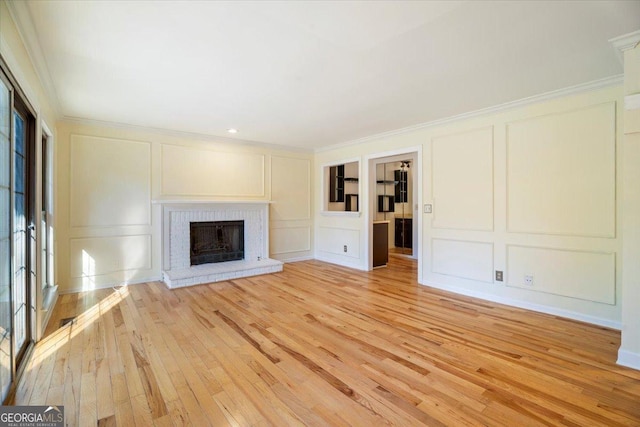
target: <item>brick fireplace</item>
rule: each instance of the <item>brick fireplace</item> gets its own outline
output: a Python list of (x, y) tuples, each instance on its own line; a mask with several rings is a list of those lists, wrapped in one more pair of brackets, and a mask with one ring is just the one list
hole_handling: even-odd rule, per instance
[[(163, 279), (169, 288), (175, 288), (282, 271), (282, 262), (268, 258), (268, 202), (252, 202), (172, 202), (162, 203), (163, 271)], [(191, 232), (193, 224), (203, 226), (208, 223), (227, 223), (243, 224), (243, 259), (227, 260), (220, 262), (208, 262), (192, 266), (191, 254), (192, 250)], [(214, 226), (209, 232), (214, 234), (222, 232)]]

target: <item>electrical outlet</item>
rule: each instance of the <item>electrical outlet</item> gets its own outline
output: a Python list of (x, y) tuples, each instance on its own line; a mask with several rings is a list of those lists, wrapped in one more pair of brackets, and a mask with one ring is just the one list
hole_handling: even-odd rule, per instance
[(525, 275), (524, 278), (524, 284), (527, 286), (533, 286), (534, 282), (534, 278), (533, 275)]
[(495, 272), (495, 280), (498, 281), (502, 282), (503, 280), (503, 271), (497, 270)]
[(347, 250), (347, 245), (344, 245), (343, 247), (343, 251), (346, 253), (348, 249)]

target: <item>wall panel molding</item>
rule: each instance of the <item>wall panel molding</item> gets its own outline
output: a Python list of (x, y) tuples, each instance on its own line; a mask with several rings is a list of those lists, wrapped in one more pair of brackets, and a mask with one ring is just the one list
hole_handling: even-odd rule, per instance
[[(360, 258), (360, 235), (361, 231), (357, 229), (342, 228), (336, 227), (320, 226), (317, 238), (319, 251), (329, 253), (335, 255), (352, 258)], [(347, 252), (344, 251), (344, 245), (347, 245)]]
[(438, 229), (494, 231), (494, 126), (482, 128), (435, 137), (431, 142), (431, 189), (433, 206), (432, 227)]
[(70, 264), (70, 278), (76, 278), (100, 276), (116, 273), (144, 270), (150, 270), (152, 266), (152, 234), (142, 234), (140, 235), (126, 235), (80, 238), (69, 238)]
[(160, 179), (161, 197), (203, 197), (262, 198), (266, 197), (265, 170), (266, 156), (262, 153), (218, 151), (201, 148), (162, 143), (160, 147), (161, 158)]
[(431, 259), (432, 273), (439, 274), (472, 280), (476, 280), (489, 283), (493, 283), (494, 249), (494, 244), (489, 242), (484, 242), (460, 240), (440, 238), (431, 239)]
[(507, 230), (511, 233), (539, 234), (565, 236), (616, 238), (616, 102), (612, 101), (506, 123), (507, 165)]
[(299, 158), (280, 156), (275, 155), (271, 157), (271, 199), (272, 201), (270, 219), (273, 221), (286, 221), (311, 220), (311, 160), (306, 158)]
[(70, 138), (70, 167), (69, 194), (70, 200), (69, 223), (72, 228), (93, 227), (151, 226), (151, 145), (147, 142), (72, 134)]
[(311, 226), (273, 227), (270, 230), (270, 255), (278, 255), (310, 251), (311, 249)]
[[(614, 305), (616, 301), (616, 252), (595, 251), (580, 249), (554, 248), (534, 246), (516, 245), (509, 244), (506, 248), (506, 285), (510, 287), (522, 288), (535, 292), (541, 292), (605, 304)], [(533, 276), (533, 286), (524, 285), (524, 275)]]

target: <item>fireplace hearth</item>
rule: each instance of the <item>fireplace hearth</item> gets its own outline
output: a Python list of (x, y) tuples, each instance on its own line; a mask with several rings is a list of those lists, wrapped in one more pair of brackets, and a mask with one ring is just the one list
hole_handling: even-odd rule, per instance
[(244, 221), (222, 221), (190, 222), (190, 263), (192, 266), (196, 265), (240, 260), (244, 259)]

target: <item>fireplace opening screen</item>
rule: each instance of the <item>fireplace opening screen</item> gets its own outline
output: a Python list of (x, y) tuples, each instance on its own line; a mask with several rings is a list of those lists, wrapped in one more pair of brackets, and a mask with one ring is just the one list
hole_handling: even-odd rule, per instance
[(231, 261), (244, 259), (244, 221), (190, 222), (190, 262), (192, 266), (201, 264)]

